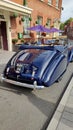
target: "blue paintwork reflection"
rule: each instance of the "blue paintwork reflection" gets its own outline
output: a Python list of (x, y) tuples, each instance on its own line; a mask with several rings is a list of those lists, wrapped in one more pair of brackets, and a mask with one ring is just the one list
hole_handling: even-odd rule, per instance
[(37, 84), (40, 85), (44, 85), (46, 87), (50, 86), (52, 84), (60, 78), (66, 70), (68, 65), (69, 61), (73, 60), (73, 49), (71, 50), (66, 46), (61, 45), (55, 46), (26, 46), (22, 45), (20, 48), (20, 51), (15, 54), (9, 61), (6, 66), (4, 72), (4, 77), (8, 78), (9, 79), (25, 83), (33, 84), (34, 81), (37, 81)]

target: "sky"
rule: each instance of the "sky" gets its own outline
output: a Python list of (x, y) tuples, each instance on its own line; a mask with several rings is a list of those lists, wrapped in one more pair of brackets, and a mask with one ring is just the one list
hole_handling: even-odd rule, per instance
[(71, 17), (73, 18), (73, 0), (62, 0), (62, 6), (64, 9), (63, 11), (62, 9), (61, 16), (61, 21), (64, 22)]

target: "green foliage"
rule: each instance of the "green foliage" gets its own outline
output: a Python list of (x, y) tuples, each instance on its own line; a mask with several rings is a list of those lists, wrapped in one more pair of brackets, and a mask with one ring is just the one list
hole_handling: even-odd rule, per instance
[(64, 23), (61, 23), (60, 25), (60, 29), (63, 30), (64, 30), (64, 25), (65, 27)]
[(12, 39), (12, 43), (17, 43), (18, 41), (18, 39), (14, 38), (16, 39)]
[(66, 25), (73, 21), (73, 18), (70, 18), (64, 22), (64, 25)]
[(22, 16), (21, 21), (24, 22), (25, 20), (24, 16), (23, 18)]
[(16, 11), (13, 15), (14, 18), (18, 17), (18, 13), (17, 15)]
[(29, 21), (32, 21), (32, 19), (33, 18), (29, 17)]
[(27, 0), (23, 0), (23, 5), (26, 6), (27, 4)]
[(24, 39), (21, 39), (21, 42), (24, 43)]
[(37, 24), (39, 24), (39, 22), (37, 21), (34, 22)]
[(46, 23), (46, 26), (48, 26), (48, 23)]
[(73, 21), (73, 18), (69, 18), (69, 19), (65, 21), (65, 22), (60, 24), (60, 29), (63, 30), (64, 30), (64, 27), (69, 24), (69, 23)]

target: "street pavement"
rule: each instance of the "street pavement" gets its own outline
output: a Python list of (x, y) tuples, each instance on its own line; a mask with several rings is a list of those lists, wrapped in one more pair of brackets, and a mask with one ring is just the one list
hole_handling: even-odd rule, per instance
[[(73, 128), (73, 124), (72, 126), (73, 120), (73, 106), (72, 101), (73, 97), (73, 89), (72, 85), (73, 83), (73, 79), (71, 80), (72, 77), (73, 69), (73, 63), (70, 63), (68, 66), (67, 71), (65, 72), (63, 77), (61, 81), (57, 83), (55, 83), (50, 87), (38, 90), (32, 90), (4, 83), (0, 83), (0, 130), (47, 130), (63, 130), (68, 128), (68, 130), (72, 130)], [(15, 52), (1, 51), (0, 49), (0, 74), (1, 74), (7, 62), (10, 58)], [(68, 94), (66, 94), (65, 95), (66, 89)], [(70, 80), (72, 81), (69, 85)], [(70, 93), (70, 97), (69, 95)], [(68, 89), (69, 88), (71, 89)]]
[(47, 128), (47, 130), (73, 130), (73, 78), (72, 78), (63, 96), (62, 97), (61, 101), (60, 101), (56, 110)]
[(2, 73), (5, 66), (8, 61), (15, 52), (8, 51), (0, 50), (0, 75)]
[(10, 51), (0, 50), (0, 64), (3, 65), (1, 64), (6, 64), (10, 58), (15, 52)]

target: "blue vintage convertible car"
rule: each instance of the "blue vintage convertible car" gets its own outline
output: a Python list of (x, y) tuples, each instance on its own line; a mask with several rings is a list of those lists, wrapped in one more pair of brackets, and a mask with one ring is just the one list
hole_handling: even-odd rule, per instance
[(20, 47), (20, 51), (19, 51), (10, 59), (5, 68), (4, 71), (2, 79), (6, 82), (17, 85), (30, 88), (41, 88), (48, 87), (59, 79), (63, 74), (66, 70), (69, 62), (69, 58), (70, 56), (69, 51), (67, 46), (60, 45), (52, 46), (33, 46), (23, 45)]

